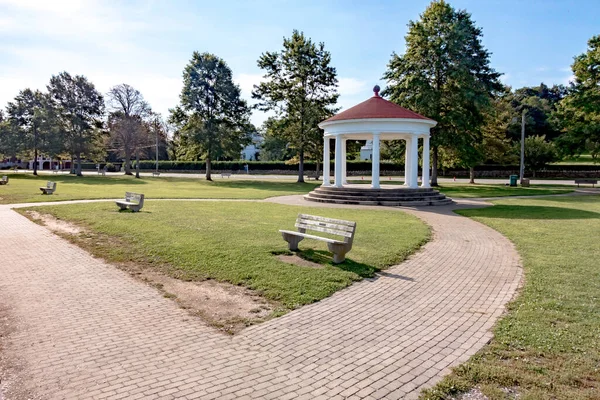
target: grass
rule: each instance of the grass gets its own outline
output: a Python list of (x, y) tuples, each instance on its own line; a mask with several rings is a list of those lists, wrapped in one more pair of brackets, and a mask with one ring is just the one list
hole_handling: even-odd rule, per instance
[[(519, 296), (509, 305), (507, 315), (495, 326), (493, 341), (469, 361), (456, 369), (436, 387), (423, 393), (422, 397), (428, 399), (442, 399), (449, 395), (477, 386), (491, 399), (513, 398), (518, 393), (520, 400), (539, 399), (599, 399), (600, 394), (600, 247), (598, 240), (600, 229), (600, 196), (583, 196), (541, 199), (519, 199), (494, 201), (495, 207), (459, 212), (501, 232), (515, 243), (524, 260), (525, 284)], [(514, 396), (508, 396), (509, 389)]]
[[(299, 184), (292, 181), (277, 181), (217, 180), (210, 182), (203, 179), (191, 178), (158, 177), (139, 179), (129, 176), (90, 176), (78, 177), (69, 175), (47, 176), (35, 176), (28, 174), (9, 174), (9, 184), (0, 186), (0, 204), (9, 204), (35, 202), (109, 198), (122, 198), (126, 191), (145, 193), (146, 198), (195, 198), (260, 199), (289, 194), (306, 194), (315, 187), (317, 183), (309, 183)], [(53, 195), (47, 196), (41, 195), (39, 187), (44, 186), (47, 180), (57, 181), (57, 190)]]
[[(135, 263), (158, 269), (174, 277), (185, 280), (213, 279), (247, 287), (257, 291), (263, 296), (280, 304), (287, 310), (320, 300), (360, 279), (372, 276), (378, 270), (402, 261), (421, 246), (430, 237), (429, 228), (416, 218), (397, 211), (375, 211), (339, 209), (310, 209), (266, 203), (242, 202), (220, 202), (148, 201), (140, 213), (119, 212), (113, 203), (98, 203), (35, 207), (35, 211), (51, 214), (60, 219), (71, 221), (88, 229), (90, 233), (74, 241), (97, 256), (115, 263)], [(334, 266), (325, 243), (306, 239), (299, 244), (303, 257), (322, 264), (322, 268), (303, 267), (284, 263), (276, 258), (277, 254), (287, 253), (287, 244), (282, 238), (279, 229), (294, 229), (295, 218), (300, 211), (330, 217), (357, 221), (357, 231), (352, 249), (344, 263)]]
[(579, 164), (582, 165), (595, 165), (594, 160), (591, 155), (592, 154), (581, 154), (580, 156), (576, 157), (572, 157), (566, 158), (563, 160), (559, 162), (554, 163), (552, 164), (559, 165)]
[[(521, 196), (544, 195), (568, 193), (573, 191), (573, 188), (563, 186), (539, 185), (532, 185), (529, 187), (512, 187), (501, 184), (463, 184), (445, 183), (435, 188), (433, 188), (452, 198), (478, 198), (516, 196)], [(402, 185), (403, 181), (387, 181), (381, 180), (382, 185)], [(358, 184), (356, 183), (370, 184), (370, 181), (350, 181), (350, 183)]]

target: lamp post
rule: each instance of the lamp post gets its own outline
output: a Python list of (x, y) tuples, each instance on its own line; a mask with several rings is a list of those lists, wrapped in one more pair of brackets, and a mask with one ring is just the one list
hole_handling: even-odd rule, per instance
[(522, 186), (524, 176), (524, 172), (525, 164), (524, 166), (525, 154), (525, 117), (526, 111), (524, 110), (522, 111), (521, 126), (521, 141), (520, 162), (520, 181)]

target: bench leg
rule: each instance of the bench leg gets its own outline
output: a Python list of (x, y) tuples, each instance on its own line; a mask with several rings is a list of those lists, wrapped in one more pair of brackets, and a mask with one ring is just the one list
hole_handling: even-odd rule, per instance
[(345, 244), (332, 243), (328, 243), (328, 248), (333, 254), (334, 255), (333, 259), (334, 263), (338, 264), (344, 262), (345, 260), (346, 253), (350, 251), (351, 249), (351, 245)]
[(292, 235), (282, 232), (282, 236), (285, 241), (288, 242), (288, 247), (290, 251), (298, 251), (298, 246), (299, 242), (303, 240), (304, 238), (300, 236)]

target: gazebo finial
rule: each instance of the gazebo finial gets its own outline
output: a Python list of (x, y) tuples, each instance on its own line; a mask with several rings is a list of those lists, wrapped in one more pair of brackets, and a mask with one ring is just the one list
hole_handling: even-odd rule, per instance
[(380, 88), (379, 85), (375, 85), (373, 89), (374, 95), (374, 97), (380, 97), (379, 92), (380, 92)]

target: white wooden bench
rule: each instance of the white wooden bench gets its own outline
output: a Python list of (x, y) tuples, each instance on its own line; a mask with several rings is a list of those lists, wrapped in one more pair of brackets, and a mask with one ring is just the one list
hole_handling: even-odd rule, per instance
[(8, 184), (9, 179), (8, 176), (2, 176), (2, 178), (0, 180), (0, 185), (4, 185)]
[(56, 182), (48, 181), (45, 187), (41, 187), (39, 188), (42, 192), (42, 194), (53, 194), (56, 189)]
[(230, 171), (223, 171), (225, 172), (221, 172), (221, 178), (226, 178), (224, 177), (230, 178), (232, 174)]
[[(326, 242), (330, 251), (334, 254), (334, 263), (340, 263), (344, 261), (346, 253), (351, 250), (356, 227), (356, 222), (328, 218), (304, 214), (299, 214), (296, 221), (295, 226), (299, 231), (279, 230), (282, 234), (283, 238), (288, 244), (289, 250), (293, 251), (297, 251), (299, 242), (306, 238), (318, 240)], [(326, 233), (342, 237), (342, 240), (337, 240), (305, 233), (307, 230)]]
[(120, 210), (130, 209), (131, 211), (136, 212), (140, 211), (142, 209), (144, 201), (144, 194), (133, 193), (131, 192), (126, 192), (124, 200), (115, 201), (120, 208)]

